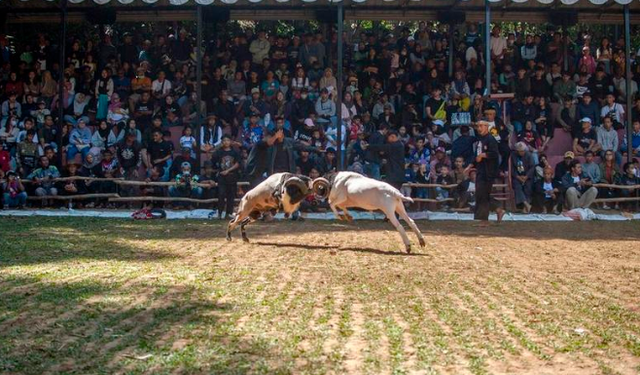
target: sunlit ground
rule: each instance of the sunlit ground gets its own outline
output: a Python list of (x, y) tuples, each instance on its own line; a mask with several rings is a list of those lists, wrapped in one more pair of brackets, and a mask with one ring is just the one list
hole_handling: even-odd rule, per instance
[(410, 233), (417, 254), (405, 255), (397, 232), (386, 222), (290, 222), (258, 223), (247, 228), (252, 244), (224, 240), (222, 221), (148, 221), (90, 219), (0, 218), (0, 374), (116, 373), (333, 374), (471, 373), (548, 374), (640, 374), (640, 222), (506, 223), (485, 229), (462, 222), (420, 222), (428, 247), (419, 250), (415, 237)]

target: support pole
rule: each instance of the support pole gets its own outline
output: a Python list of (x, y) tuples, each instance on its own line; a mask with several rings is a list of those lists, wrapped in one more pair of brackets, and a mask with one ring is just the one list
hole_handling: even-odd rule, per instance
[(202, 159), (201, 144), (201, 137), (202, 117), (203, 117), (201, 104), (202, 100), (202, 5), (198, 4), (196, 7), (197, 24), (196, 51), (196, 91), (198, 100), (197, 105), (196, 129), (195, 133), (196, 135), (197, 161), (198, 169), (199, 171), (202, 164), (201, 159)]
[(57, 156), (59, 165), (62, 165), (62, 146), (63, 136), (62, 136), (64, 124), (64, 111), (65, 107), (64, 98), (64, 77), (67, 28), (67, 0), (61, 0), (61, 32), (59, 44), (59, 66), (58, 89), (58, 115), (57, 144)]
[(344, 27), (343, 5), (344, 1), (340, 1), (338, 4), (337, 31), (337, 89), (337, 103), (336, 101), (337, 113), (337, 170), (339, 171), (343, 169), (343, 165), (342, 136), (343, 138), (342, 129), (342, 112), (343, 90), (343, 25)]
[(485, 95), (491, 95), (491, 45), (490, 47), (491, 39), (491, 32), (490, 28), (491, 16), (491, 11), (490, 4), (489, 0), (485, 0), (485, 59)]
[(450, 22), (449, 27), (449, 48), (448, 69), (450, 81), (453, 76), (453, 66), (455, 50), (454, 45), (454, 34), (455, 24)]
[(564, 25), (566, 26), (563, 26), (563, 44), (562, 42), (563, 50), (563, 70), (568, 71), (569, 69), (569, 64), (568, 43), (569, 39), (568, 26)]
[(626, 60), (625, 64), (626, 68), (625, 76), (626, 90), (626, 99), (627, 107), (626, 105), (627, 137), (627, 161), (631, 163), (632, 157), (632, 149), (631, 145), (632, 139), (632, 109), (633, 105), (632, 101), (631, 82), (632, 77), (631, 70), (631, 49), (630, 45), (631, 41), (630, 30), (630, 18), (629, 5), (624, 5), (624, 14), (625, 56)]

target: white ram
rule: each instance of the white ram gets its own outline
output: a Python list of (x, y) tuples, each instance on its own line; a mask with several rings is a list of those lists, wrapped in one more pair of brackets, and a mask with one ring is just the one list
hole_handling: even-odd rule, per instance
[[(327, 198), (331, 209), (338, 219), (352, 221), (352, 216), (348, 213), (347, 208), (359, 208), (370, 211), (381, 210), (391, 223), (399, 232), (408, 254), (411, 250), (411, 245), (408, 237), (403, 227), (395, 216), (396, 212), (410, 226), (417, 236), (421, 247), (425, 247), (425, 241), (419, 229), (413, 220), (407, 215), (403, 202), (414, 202), (411, 198), (403, 196), (401, 192), (387, 183), (366, 177), (357, 173), (344, 171), (336, 173), (328, 179), (319, 178), (312, 181), (312, 191), (320, 198)], [(343, 211), (344, 215), (339, 214), (338, 210)]]

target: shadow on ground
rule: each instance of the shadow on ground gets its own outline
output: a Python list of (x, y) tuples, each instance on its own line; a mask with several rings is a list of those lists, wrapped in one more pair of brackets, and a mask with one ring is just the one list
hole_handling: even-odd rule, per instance
[(163, 371), (178, 371), (182, 373), (225, 373), (244, 374), (250, 372), (260, 361), (274, 357), (269, 348), (259, 342), (236, 334), (226, 320), (234, 306), (194, 294), (192, 288), (176, 285), (164, 291), (139, 291), (90, 279), (57, 283), (47, 283), (35, 278), (24, 277), (11, 280), (22, 286), (6, 289), (0, 296), (3, 306), (0, 316), (0, 373), (6, 374), (79, 373), (153, 373), (153, 369), (161, 367)]

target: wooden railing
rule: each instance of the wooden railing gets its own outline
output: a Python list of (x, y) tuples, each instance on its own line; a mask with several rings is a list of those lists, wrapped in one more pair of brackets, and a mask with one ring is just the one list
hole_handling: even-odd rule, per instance
[[(90, 193), (86, 194), (82, 194), (47, 196), (29, 196), (28, 200), (61, 200), (65, 201), (95, 199), (106, 199), (110, 202), (140, 202), (151, 201), (174, 202), (181, 202), (197, 204), (208, 204), (217, 202), (218, 198), (204, 199), (200, 199), (184, 197), (154, 196), (122, 196), (118, 193)], [(120, 187), (127, 186), (150, 187), (165, 187), (178, 186), (177, 182), (173, 181), (166, 182), (154, 181), (144, 181), (126, 180), (122, 178), (101, 178), (78, 176), (64, 177), (52, 179), (46, 181), (52, 183), (79, 180), (90, 182), (111, 182)], [(458, 187), (458, 184), (451, 184), (447, 185), (432, 183), (423, 184), (419, 183), (405, 183), (402, 187), (421, 188), (426, 188), (430, 189), (441, 188), (450, 190)], [(640, 190), (640, 185), (620, 185), (601, 183), (592, 185), (597, 188), (603, 188), (623, 190)], [(598, 203), (629, 202), (640, 201), (640, 197), (618, 197), (616, 198), (599, 198), (594, 202)], [(447, 198), (439, 200), (430, 198), (413, 198), (415, 202), (436, 203), (451, 202), (456, 200), (453, 198)], [(210, 189), (218, 186), (212, 181), (210, 182), (197, 182), (191, 183), (191, 187), (200, 187), (204, 189)], [(509, 184), (493, 184), (494, 189), (510, 189)], [(249, 182), (241, 181), (237, 186), (249, 186)], [(21, 180), (26, 184), (32, 184), (36, 181), (30, 180)], [(0, 184), (6, 181), (0, 180)], [(236, 203), (240, 200), (236, 198)]]

